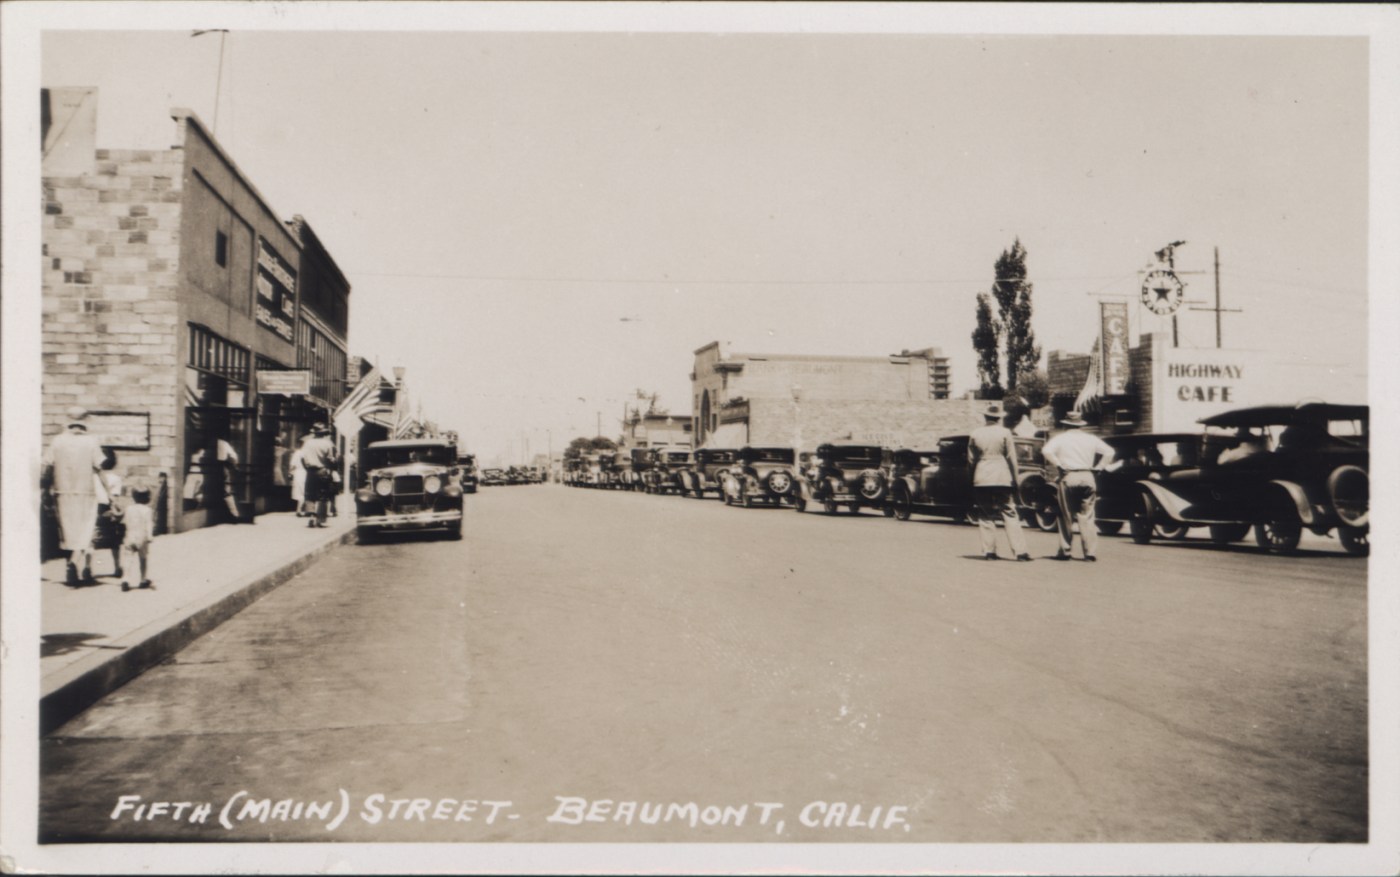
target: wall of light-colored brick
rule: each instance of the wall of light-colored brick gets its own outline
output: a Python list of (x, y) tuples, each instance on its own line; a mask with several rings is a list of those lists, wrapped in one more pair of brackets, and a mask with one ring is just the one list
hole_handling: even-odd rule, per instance
[(180, 236), (180, 191), (184, 170), (180, 150), (97, 150), (93, 173), (43, 177), (42, 261), (42, 428), (45, 441), (62, 430), (68, 408), (78, 405), (93, 410), (150, 413), (151, 448), (147, 451), (118, 451), (118, 471), (129, 481), (155, 487), (162, 471), (174, 478), (180, 456), (176, 447), (180, 325), (177, 301)]
[(807, 449), (828, 441), (855, 441), (894, 447), (930, 448), (939, 437), (965, 433), (982, 425), (986, 403), (975, 400), (804, 400), (799, 404), (789, 399), (762, 399), (749, 401), (749, 444), (764, 446), (789, 446), (797, 442)]

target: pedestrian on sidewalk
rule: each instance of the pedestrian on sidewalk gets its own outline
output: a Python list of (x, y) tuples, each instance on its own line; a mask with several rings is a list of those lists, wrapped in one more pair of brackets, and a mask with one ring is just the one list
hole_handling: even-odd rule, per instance
[(115, 576), (121, 578), (123, 572), (121, 558), (124, 523), (123, 519), (125, 499), (123, 478), (116, 472), (117, 456), (114, 451), (104, 448), (104, 460), (101, 467), (98, 514), (93, 545), (95, 550), (107, 550), (111, 552)]
[(330, 493), (335, 489), (331, 472), (338, 462), (335, 445), (330, 437), (331, 431), (329, 426), (319, 422), (313, 428), (313, 436), (304, 443), (301, 449), (303, 464), (307, 470), (306, 493), (307, 502), (314, 505), (314, 518), (308, 522), (308, 527), (325, 527)]
[(93, 582), (89, 557), (97, 519), (98, 495), (97, 491), (104, 455), (97, 438), (87, 434), (87, 411), (80, 407), (69, 408), (66, 430), (54, 438), (43, 458), (44, 481), (55, 495), (60, 535), (60, 548), (69, 552), (66, 574), (66, 585), (73, 587)]
[(1050, 439), (1041, 450), (1045, 460), (1056, 467), (1060, 472), (1058, 488), (1060, 508), (1059, 522), (1060, 546), (1054, 559), (1064, 561), (1072, 558), (1074, 524), (1077, 520), (1084, 557), (1089, 562), (1096, 562), (1097, 532), (1095, 512), (1096, 496), (1096, 473), (1112, 462), (1115, 455), (1113, 448), (1097, 436), (1083, 431), (1087, 424), (1079, 411), (1073, 411), (1060, 423), (1068, 429)]
[[(154, 518), (150, 505), (150, 491), (146, 489), (133, 489), (130, 502), (125, 513), (125, 531), (122, 542), (123, 562), (121, 568), (126, 573), (135, 568), (139, 570), (139, 587), (143, 589), (153, 588), (148, 567), (149, 548), (154, 538)], [(120, 587), (125, 592), (131, 588), (124, 573)]]
[[(291, 496), (295, 506), (297, 517), (307, 517), (306, 491), (307, 471), (305, 467), (302, 447), (298, 447), (290, 456), (290, 467), (292, 478)], [(303, 442), (303, 447), (306, 440), (310, 439), (309, 435)]]
[(1006, 531), (1011, 550), (1016, 560), (1022, 562), (1031, 562), (1017, 509), (1018, 466), (1013, 433), (1000, 422), (1005, 414), (1000, 405), (993, 404), (984, 411), (985, 425), (970, 434), (968, 445), (969, 462), (973, 468), (973, 492), (984, 560), (997, 560), (996, 520), (1000, 519)]

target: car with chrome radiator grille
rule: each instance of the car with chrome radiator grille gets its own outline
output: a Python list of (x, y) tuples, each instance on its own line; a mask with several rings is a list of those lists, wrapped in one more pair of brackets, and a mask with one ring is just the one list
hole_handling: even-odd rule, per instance
[(738, 451), (734, 465), (726, 472), (722, 487), (722, 497), (727, 504), (738, 505), (748, 508), (759, 501), (776, 506), (791, 500), (796, 491), (797, 474), (794, 449), (787, 447), (761, 447), (745, 446)]
[(416, 529), (443, 529), (452, 540), (462, 538), (463, 491), (457, 471), (458, 463), (455, 444), (438, 439), (411, 439), (374, 442), (362, 454), (363, 482), (356, 491), (357, 533), (363, 543), (385, 532)]

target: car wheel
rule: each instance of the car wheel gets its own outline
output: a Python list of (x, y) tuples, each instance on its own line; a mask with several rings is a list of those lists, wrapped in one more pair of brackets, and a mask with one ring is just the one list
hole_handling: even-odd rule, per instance
[(912, 503), (907, 495), (903, 495), (893, 500), (893, 514), (897, 521), (907, 521), (911, 519), (912, 513)]
[(1037, 528), (1043, 532), (1056, 532), (1059, 528), (1059, 517), (1060, 513), (1058, 502), (1048, 497), (1043, 497), (1038, 500), (1034, 509), (1034, 518)]
[(1344, 525), (1338, 528), (1338, 537), (1347, 553), (1356, 556), (1369, 556), (1369, 527), (1352, 527)]
[(853, 514), (859, 514), (861, 509), (861, 504), (857, 502), (853, 502), (848, 504), (849, 511)]
[(822, 502), (823, 509), (826, 514), (835, 514), (838, 509), (837, 503), (831, 500), (827, 500)]
[(1109, 536), (1116, 535), (1122, 530), (1123, 523), (1119, 521), (1107, 522), (1109, 521), (1096, 522), (1096, 527), (1101, 535)]
[(787, 496), (792, 490), (794, 485), (791, 474), (781, 470), (770, 472), (766, 478), (766, 485), (768, 490), (772, 493), (779, 496)]
[(463, 535), (462, 524), (461, 520), (449, 525), (447, 533), (447, 539), (453, 541), (460, 541)]
[(1154, 535), (1158, 538), (1173, 541), (1177, 541), (1185, 539), (1189, 528), (1185, 525), (1174, 521), (1165, 523), (1157, 524), (1154, 528)]
[(1259, 547), (1274, 553), (1287, 554), (1296, 550), (1301, 538), (1302, 526), (1294, 510), (1286, 509), (1275, 514), (1272, 519), (1256, 526), (1255, 531), (1256, 542)]
[(885, 497), (886, 486), (883, 476), (877, 472), (866, 472), (861, 475), (859, 483), (859, 492), (863, 500), (870, 503), (877, 502)]
[(1155, 502), (1150, 494), (1145, 491), (1138, 496), (1137, 505), (1133, 510), (1129, 522), (1130, 535), (1136, 544), (1146, 544), (1150, 542), (1153, 534), (1153, 523), (1156, 513)]
[(892, 503), (887, 502), (881, 507), (882, 514), (886, 517), (894, 517), (894, 508)]
[(807, 510), (807, 501), (799, 497), (795, 497), (793, 501), (794, 509), (799, 513), (805, 513)]
[(1225, 546), (1238, 541), (1246, 537), (1250, 528), (1248, 524), (1211, 524), (1208, 529), (1211, 541), (1216, 545)]
[(1343, 524), (1355, 529), (1365, 528), (1369, 520), (1369, 478), (1367, 472), (1359, 467), (1349, 465), (1340, 467), (1329, 476), (1327, 484), (1328, 494), (1331, 499), (1334, 511)]
[(754, 506), (754, 499), (752, 495), (746, 492), (745, 492), (740, 500), (744, 509), (752, 509)]

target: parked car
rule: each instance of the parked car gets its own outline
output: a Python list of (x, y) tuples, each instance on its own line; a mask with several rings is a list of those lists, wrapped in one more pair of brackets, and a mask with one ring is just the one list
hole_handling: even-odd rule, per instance
[(571, 458), (565, 460), (563, 464), (562, 483), (568, 486), (575, 487), (581, 484), (584, 470), (583, 461), (579, 458)]
[(748, 508), (761, 501), (775, 506), (792, 499), (795, 494), (797, 475), (793, 449), (782, 447), (758, 447), (746, 446), (738, 451), (735, 461), (727, 471), (722, 488), (724, 501), (728, 504), (738, 504)]
[(887, 496), (886, 476), (881, 467), (884, 457), (884, 449), (878, 445), (826, 443), (818, 446), (809, 461), (809, 465), (798, 480), (793, 504), (798, 512), (806, 512), (809, 504), (819, 503), (828, 514), (835, 513), (838, 507), (844, 505), (857, 514), (863, 506), (879, 507)]
[(362, 541), (368, 541), (382, 532), (408, 529), (443, 528), (451, 539), (461, 539), (463, 497), (461, 485), (456, 474), (457, 455), (455, 446), (449, 441), (425, 439), (383, 441), (372, 443), (363, 451), (360, 470), (366, 474), (356, 492), (357, 534)]
[[(916, 513), (965, 521), (975, 514), (971, 466), (968, 455), (969, 436), (965, 435), (942, 437), (934, 450), (902, 449), (891, 454), (889, 508), (898, 520), (907, 520)], [(1058, 529), (1059, 508), (1057, 487), (1049, 481), (1041, 450), (1045, 441), (1041, 438), (1017, 436), (1014, 440), (1018, 471), (1017, 484), (1019, 510), (1022, 519), (1047, 532)]]
[(652, 456), (649, 448), (632, 448), (629, 452), (630, 468), (626, 473), (626, 488), (635, 491), (643, 490), (645, 486), (646, 475), (652, 464)]
[[(1130, 521), (1140, 490), (1136, 482), (1143, 480), (1160, 480), (1171, 473), (1198, 466), (1202, 437), (1201, 433), (1143, 433), (1138, 434), (1102, 436), (1103, 440), (1114, 449), (1115, 458), (1111, 468), (1097, 473), (1097, 499), (1095, 513), (1098, 531), (1106, 536), (1116, 534)], [(1184, 538), (1188, 529), (1186, 525), (1171, 521), (1162, 521), (1155, 526), (1154, 536), (1165, 539)]]
[[(1158, 522), (1174, 522), (1190, 527), (1207, 526), (1214, 542), (1224, 545), (1242, 539), (1253, 529), (1258, 546), (1275, 553), (1290, 553), (1297, 549), (1304, 527), (1321, 536), (1335, 530), (1346, 552), (1361, 556), (1369, 554), (1369, 406), (1308, 403), (1295, 406), (1261, 406), (1230, 411), (1201, 420), (1207, 430), (1234, 430), (1237, 435), (1223, 446), (1218, 435), (1207, 435), (1202, 444), (1200, 465), (1165, 474), (1162, 478), (1138, 480), (1137, 503), (1128, 523), (1135, 542), (1148, 543)], [(1227, 445), (1242, 442), (1257, 447), (1249, 454)]]
[(478, 487), (479, 479), (476, 467), (475, 455), (468, 453), (459, 453), (457, 458), (459, 479), (464, 493), (475, 493)]
[(482, 471), (480, 481), (480, 485), (485, 486), (497, 486), (506, 484), (505, 471), (499, 468), (487, 468)]
[(721, 488), (721, 478), (734, 463), (737, 452), (735, 449), (702, 449), (695, 450), (691, 467), (681, 473), (685, 493), (692, 493), (697, 499), (703, 499), (706, 492), (712, 491), (719, 495)]
[(692, 468), (694, 464), (691, 451), (678, 449), (650, 449), (650, 465), (643, 473), (643, 482), (646, 492), (655, 494), (676, 493), (683, 493), (685, 489), (681, 477), (682, 473)]
[(633, 467), (633, 461), (630, 454), (617, 453), (613, 455), (612, 463), (608, 471), (609, 481), (608, 486), (613, 489), (631, 490), (636, 473)]

